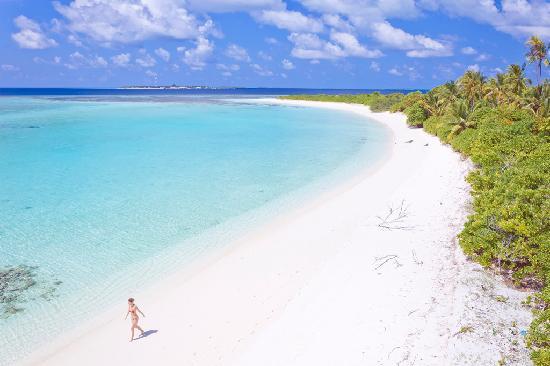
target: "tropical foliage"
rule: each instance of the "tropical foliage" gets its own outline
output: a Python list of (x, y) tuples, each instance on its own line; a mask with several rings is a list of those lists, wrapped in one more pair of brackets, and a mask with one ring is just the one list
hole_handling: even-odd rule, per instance
[(376, 102), (376, 110), (400, 111), (406, 114), (410, 127), (422, 127), (470, 158), (476, 167), (467, 178), (472, 187), (473, 211), (459, 236), (461, 246), (470, 257), (512, 279), (517, 285), (539, 290), (532, 303), (536, 315), (527, 337), (527, 344), (533, 350), (532, 357), (536, 366), (550, 365), (550, 82), (542, 77), (544, 67), (548, 66), (547, 47), (539, 38), (533, 37), (526, 42), (529, 49), (526, 55), (528, 63), (534, 65), (537, 78), (536, 86), (525, 75), (525, 66), (510, 65), (506, 71), (488, 79), (478, 71), (468, 71), (458, 79), (437, 87), (424, 94), (416, 92), (405, 95), (388, 95), (377, 94), (346, 96), (296, 96), (288, 98), (361, 103), (372, 107)]
[(378, 92), (375, 92), (370, 94), (342, 95), (325, 95), (321, 94), (315, 95), (294, 95), (281, 97), (281, 99), (307, 100), (314, 101), (337, 102), (353, 103), (369, 105), (371, 109), (376, 112), (386, 111), (389, 110), (392, 105), (402, 100), (404, 96), (400, 93), (382, 94)]

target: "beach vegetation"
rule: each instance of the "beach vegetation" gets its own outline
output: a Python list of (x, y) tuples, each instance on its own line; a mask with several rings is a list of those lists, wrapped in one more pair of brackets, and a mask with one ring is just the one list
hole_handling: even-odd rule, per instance
[(404, 110), (407, 117), (407, 122), (409, 126), (414, 127), (422, 127), (423, 123), (427, 118), (429, 116), (429, 112), (426, 110), (421, 102), (416, 102), (411, 106)]
[(377, 112), (388, 111), (392, 105), (398, 103), (403, 99), (404, 95), (400, 93), (382, 94), (378, 92), (376, 92), (369, 94), (354, 94), (332, 95), (325, 94), (311, 95), (301, 95), (283, 96), (282, 99), (297, 100), (323, 101), (328, 102), (339, 102), (361, 104), (368, 105), (372, 111)]
[(470, 159), (475, 165), (467, 179), (471, 186), (472, 210), (459, 237), (460, 245), (468, 256), (511, 280), (515, 285), (537, 291), (529, 303), (536, 314), (525, 339), (532, 352), (532, 358), (536, 366), (550, 365), (550, 81), (542, 79), (543, 69), (549, 65), (548, 46), (537, 37), (531, 37), (527, 42), (527, 62), (535, 66), (537, 78), (536, 85), (525, 76), (525, 65), (513, 64), (504, 72), (488, 78), (478, 71), (469, 70), (455, 81), (450, 81), (425, 93), (415, 92), (399, 96), (394, 94), (390, 97), (382, 94), (357, 95), (350, 99), (343, 96), (292, 96), (287, 99), (340, 101), (370, 105), (376, 99), (376, 111), (387, 110), (406, 114), (409, 126), (422, 128)]
[(464, 326), (463, 326), (454, 334), (457, 335), (462, 334), (471, 333), (475, 330), (474, 329), (472, 326), (468, 325)]

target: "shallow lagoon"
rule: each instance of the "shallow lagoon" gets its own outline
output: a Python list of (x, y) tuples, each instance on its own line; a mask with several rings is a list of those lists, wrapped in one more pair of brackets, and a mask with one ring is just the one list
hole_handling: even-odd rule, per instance
[(116, 303), (141, 286), (149, 284), (212, 248), (226, 244), (236, 235), (340, 180), (372, 164), (382, 156), (387, 139), (386, 130), (374, 123), (365, 123), (363, 118), (349, 113), (319, 109), (253, 104), (209, 96), (188, 98), (76, 97), (0, 97), (0, 267), (23, 266), (36, 283), (9, 304), (1, 304), (0, 364), (7, 364), (66, 329)]

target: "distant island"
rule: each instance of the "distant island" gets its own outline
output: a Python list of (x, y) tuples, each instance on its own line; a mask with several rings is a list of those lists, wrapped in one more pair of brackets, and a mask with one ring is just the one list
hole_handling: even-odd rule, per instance
[(173, 84), (166, 86), (153, 86), (149, 85), (125, 86), (120, 87), (117, 89), (136, 89), (157, 90), (206, 90), (229, 89), (235, 89), (235, 87), (221, 87), (199, 86), (181, 86)]

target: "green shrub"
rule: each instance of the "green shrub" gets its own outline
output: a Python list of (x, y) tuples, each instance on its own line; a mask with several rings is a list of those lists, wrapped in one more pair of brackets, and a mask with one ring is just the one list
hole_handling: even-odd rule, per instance
[(383, 94), (376, 92), (369, 94), (345, 95), (327, 95), (323, 94), (313, 95), (293, 95), (280, 97), (281, 99), (294, 100), (323, 101), (353, 103), (367, 105), (371, 108), (372, 111), (377, 112), (388, 111), (392, 105), (400, 102), (404, 97), (402, 93)]
[(400, 101), (391, 106), (389, 110), (392, 112), (403, 112), (408, 108), (412, 106), (418, 102), (423, 98), (423, 94), (418, 91), (407, 94)]
[(428, 115), (427, 111), (425, 110), (419, 102), (417, 102), (405, 110), (405, 114), (407, 115), (407, 122), (409, 126), (414, 127), (423, 127), (423, 122), (427, 119)]
[(546, 366), (550, 365), (550, 309), (541, 311), (531, 324), (528, 335), (527, 335), (526, 339), (528, 347), (533, 348), (532, 359), (536, 366)]
[(448, 142), (448, 136), (451, 132), (453, 125), (449, 121), (449, 117), (445, 116), (429, 116), (423, 123), (423, 127), (425, 131), (438, 137), (445, 142)]

